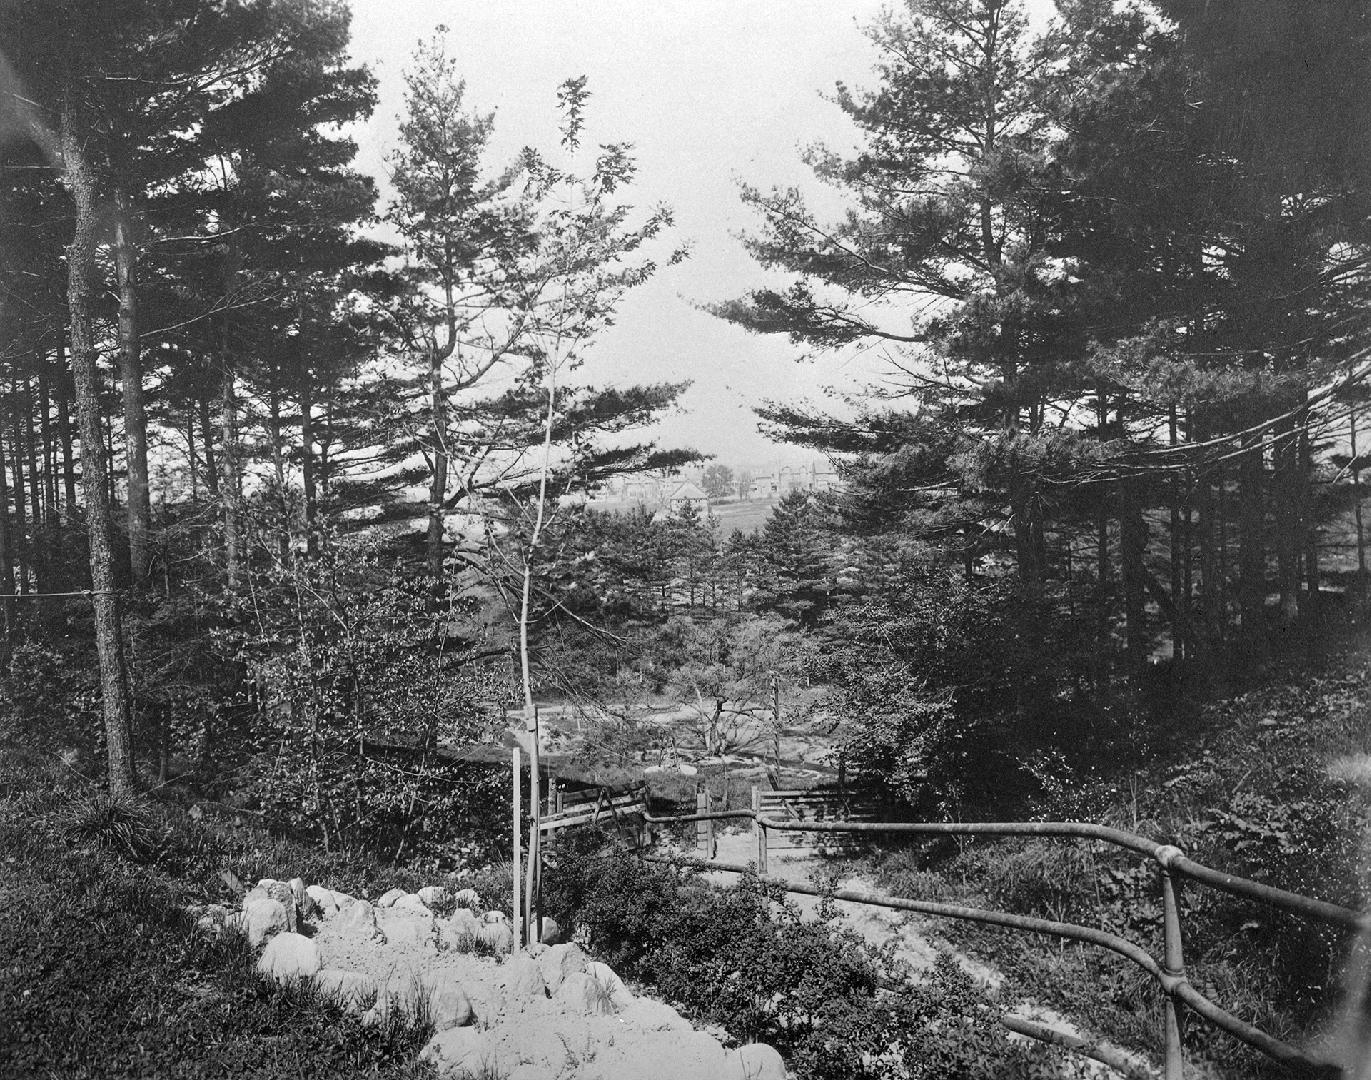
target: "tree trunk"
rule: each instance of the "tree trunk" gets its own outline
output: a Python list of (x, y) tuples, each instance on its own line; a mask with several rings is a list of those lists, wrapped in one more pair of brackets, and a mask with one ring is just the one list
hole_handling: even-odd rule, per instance
[(56, 517), (58, 503), (56, 483), (56, 458), (51, 421), (52, 388), (51, 371), (48, 354), (44, 353), (39, 378), (39, 418), (42, 447), (43, 495), (45, 510), (45, 525), (52, 523)]
[(75, 206), (75, 232), (67, 251), (72, 370), (81, 435), (82, 474), (88, 527), (93, 594), (94, 622), (108, 759), (108, 780), (111, 793), (127, 794), (136, 788), (130, 715), (114, 569), (111, 524), (99, 407), (91, 275), (95, 267), (97, 212), (94, 184), (81, 150), (82, 134), (75, 119), (73, 102), (64, 102), (61, 117), (62, 153), (66, 178)]
[(1278, 439), (1273, 450), (1273, 469), (1271, 484), (1274, 496), (1271, 509), (1274, 522), (1273, 542), (1276, 558), (1280, 621), (1287, 625), (1297, 620), (1299, 612), (1299, 574), (1301, 514), (1298, 477), (1300, 454), (1299, 443), (1292, 420), (1278, 428)]
[(4, 440), (0, 432), (0, 599), (0, 618), (6, 646), (10, 640), (13, 624), (13, 603), (7, 598), (14, 595), (15, 587), (10, 548), (8, 503), (9, 497), (5, 466)]
[(1367, 562), (1360, 477), (1361, 467), (1359, 462), (1357, 416), (1355, 404), (1349, 413), (1349, 441), (1350, 445), (1354, 516), (1356, 533), (1357, 569), (1357, 585), (1355, 605), (1358, 609), (1366, 604), (1367, 597)]
[(136, 584), (145, 584), (149, 575), (151, 559), (151, 519), (146, 416), (137, 311), (136, 270), (137, 253), (131, 235), (131, 211), (126, 193), (118, 190), (115, 195), (114, 254), (119, 303), (118, 310), (119, 366), (121, 384), (126, 447), (127, 499), (126, 511), (131, 575)]
[(440, 586), (444, 569), (444, 515), (443, 510), (448, 482), (448, 454), (446, 448), (446, 402), (441, 355), (436, 349), (430, 356), (431, 429), (433, 442), (432, 455), (432, 473), (429, 496), (427, 542), (428, 572)]
[(210, 499), (216, 503), (219, 499), (220, 486), (219, 479), (219, 466), (214, 447), (214, 426), (211, 415), (211, 406), (208, 394), (199, 398), (198, 405), (205, 471), (205, 483)]
[(14, 527), (14, 548), (19, 592), (24, 595), (31, 591), (30, 573), (32, 544), (29, 539), (23, 466), (20, 396), (17, 379), (11, 381), (10, 404), (10, 415), (11, 451), (10, 458), (12, 489), (15, 520)]
[(268, 400), (271, 443), (271, 453), (280, 519), (277, 528), (277, 545), (279, 559), (284, 566), (289, 560), (291, 533), (291, 513), (286, 481), (279, 388), (277, 384), (279, 380), (273, 380)]
[(240, 479), (237, 455), (238, 430), (236, 390), (234, 373), (226, 355), (225, 371), (221, 387), (220, 410), (222, 478), (219, 487), (223, 515), (226, 586), (230, 591), (238, 587), (241, 561), (240, 512), (239, 490)]
[(307, 372), (301, 382), (299, 400), (301, 415), (301, 465), (307, 552), (311, 557), (318, 554), (318, 483), (315, 459), (312, 382)]
[(46, 547), (41, 531), (45, 514), (41, 494), (41, 479), (39, 473), (37, 438), (34, 428), (34, 404), (30, 379), (26, 376), (24, 380), (22, 397), (24, 420), (23, 426), (24, 446), (27, 468), (32, 544), (32, 566), (35, 592), (44, 592), (47, 575), (45, 571)]
[(62, 377), (58, 383), (57, 406), (63, 465), (63, 500), (64, 520), (69, 520), (77, 506), (76, 483), (76, 469), (73, 434), (73, 425), (70, 413), (70, 405), (74, 392), (69, 366), (65, 362), (61, 366)]
[(1312, 481), (1312, 469), (1313, 465), (1306, 416), (1302, 414), (1300, 424), (1300, 432), (1297, 445), (1298, 479), (1302, 525), (1303, 554), (1306, 591), (1301, 604), (1301, 613), (1309, 618), (1317, 619), (1319, 615), (1320, 593), (1320, 576), (1318, 542), (1318, 523), (1313, 502)]
[(1130, 676), (1143, 670), (1148, 654), (1148, 638), (1146, 622), (1146, 576), (1145, 557), (1147, 545), (1147, 530), (1143, 515), (1141, 481), (1135, 478), (1125, 478), (1119, 483), (1120, 501), (1120, 540), (1121, 580), (1124, 602), (1126, 649)]
[(1266, 648), (1265, 615), (1266, 573), (1264, 526), (1265, 522), (1264, 497), (1265, 469), (1259, 435), (1247, 440), (1246, 451), (1240, 459), (1238, 480), (1239, 574), (1239, 602), (1243, 642), (1250, 655), (1264, 656)]

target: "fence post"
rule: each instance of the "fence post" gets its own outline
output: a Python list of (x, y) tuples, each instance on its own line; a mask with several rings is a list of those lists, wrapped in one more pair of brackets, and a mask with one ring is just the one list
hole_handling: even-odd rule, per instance
[(765, 826), (761, 823), (761, 791), (758, 786), (752, 785), (752, 807), (754, 814), (754, 832), (757, 844), (757, 871), (759, 875), (767, 875), (767, 834)]
[[(714, 858), (714, 845), (713, 841), (714, 823), (711, 819), (697, 822), (697, 844), (702, 858), (708, 860)], [(696, 812), (700, 814), (706, 814), (711, 812), (712, 799), (710, 790), (707, 781), (697, 781), (697, 789)]]
[[(1182, 980), (1185, 976), (1177, 884), (1167, 865), (1173, 852), (1180, 854), (1176, 848), (1164, 847), (1158, 854), (1160, 864), (1164, 914), (1164, 948), (1163, 967), (1166, 975)], [(1181, 1004), (1168, 989), (1164, 1001), (1165, 1080), (1184, 1080)]]
[(516, 952), (522, 945), (523, 922), (520, 917), (521, 897), (521, 776), (520, 748), (516, 745), (512, 750), (512, 895), (513, 900), (511, 921), (514, 932), (511, 952)]

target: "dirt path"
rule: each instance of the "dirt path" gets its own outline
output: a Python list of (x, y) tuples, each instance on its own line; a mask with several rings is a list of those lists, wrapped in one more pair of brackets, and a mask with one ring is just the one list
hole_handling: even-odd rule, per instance
[[(852, 929), (873, 946), (882, 947), (894, 940), (896, 957), (908, 964), (914, 977), (931, 969), (939, 953), (948, 952), (968, 975), (994, 992), (1004, 982), (1002, 973), (959, 951), (937, 938), (933, 920), (921, 915), (836, 899), (833, 904), (845, 927)], [(820, 859), (807, 854), (770, 851), (768, 855), (768, 877), (798, 884), (816, 884), (844, 866), (840, 860)], [(756, 844), (751, 832), (723, 832), (716, 834), (716, 863), (745, 864), (756, 861)], [(1011, 1009), (1010, 1016), (1035, 1022), (1075, 1038), (1090, 1039), (1074, 1022), (1054, 1010), (1026, 1002)], [(840, 873), (835, 887), (883, 898), (892, 896), (868, 877), (854, 872)], [(790, 898), (805, 918), (817, 918), (821, 899), (807, 894), (792, 894)], [(1130, 1063), (1140, 1073), (1157, 1075), (1143, 1057), (1118, 1047), (1108, 1049)], [(1082, 1060), (1088, 1075), (1103, 1078), (1116, 1078), (1120, 1073), (1092, 1060)], [(716, 884), (730, 885), (737, 876), (732, 871), (708, 871), (705, 877)]]

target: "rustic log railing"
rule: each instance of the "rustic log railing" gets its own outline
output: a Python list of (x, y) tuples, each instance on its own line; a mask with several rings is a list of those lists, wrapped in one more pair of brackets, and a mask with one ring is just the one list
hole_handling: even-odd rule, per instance
[[(644, 818), (652, 825), (736, 819), (752, 820), (758, 839), (758, 857), (755, 868), (764, 881), (790, 892), (981, 923), (1088, 943), (1125, 957), (1149, 975), (1165, 994), (1163, 1039), (1166, 1080), (1184, 1080), (1184, 1063), (1181, 1039), (1181, 1010), (1186, 1007), (1206, 1022), (1287, 1066), (1295, 1075), (1320, 1080), (1335, 1080), (1343, 1074), (1338, 1064), (1317, 1059), (1228, 1012), (1195, 989), (1185, 975), (1178, 883), (1183, 879), (1272, 906), (1315, 921), (1362, 933), (1371, 928), (1371, 919), (1351, 909), (1216, 870), (1193, 861), (1178, 848), (1106, 826), (1080, 822), (916, 822), (800, 821), (777, 819), (748, 809)], [(1163, 955), (1160, 961), (1141, 946), (1118, 935), (1092, 927), (946, 903), (870, 896), (851, 890), (832, 890), (766, 877), (767, 834), (772, 830), (852, 834), (1035, 836), (1093, 840), (1110, 844), (1148, 859), (1158, 867), (1163, 904)], [(754, 867), (682, 857), (655, 856), (650, 859), (701, 869), (744, 873)]]

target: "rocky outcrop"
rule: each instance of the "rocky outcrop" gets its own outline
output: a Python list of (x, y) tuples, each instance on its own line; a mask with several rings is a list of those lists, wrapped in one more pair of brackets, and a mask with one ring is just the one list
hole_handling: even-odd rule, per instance
[(410, 893), (394, 888), (372, 903), (295, 879), (289, 882), (264, 880), (245, 894), (240, 912), (204, 907), (193, 912), (207, 934), (234, 927), (263, 949), (256, 968), (265, 978), (292, 983), (310, 982), (320, 994), (369, 1025), (404, 1019), (430, 1022), (435, 1033), (420, 1055), (443, 1078), (487, 1074), (518, 1080), (786, 1080), (784, 1064), (774, 1049), (760, 1044), (727, 1050), (713, 1035), (697, 1031), (670, 1005), (634, 993), (610, 966), (590, 958), (576, 944), (536, 944), (512, 954), (513, 928), (504, 913), (483, 910), (475, 892), (434, 886)]

